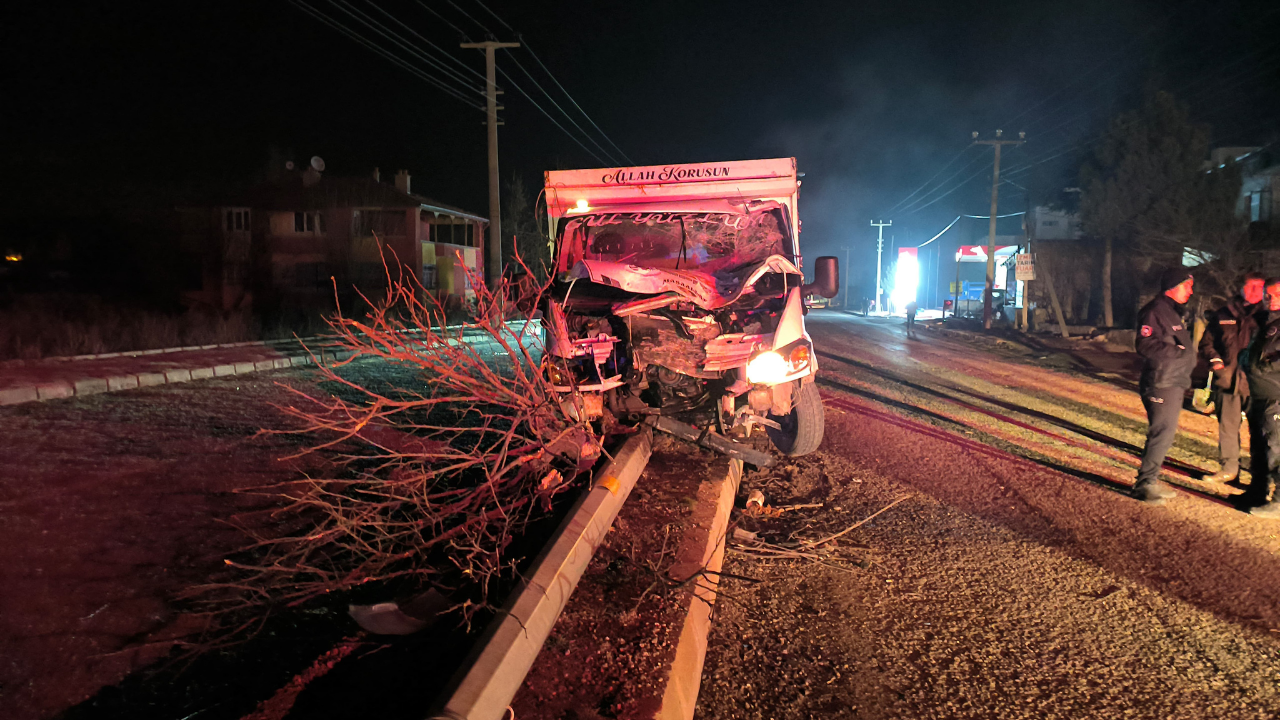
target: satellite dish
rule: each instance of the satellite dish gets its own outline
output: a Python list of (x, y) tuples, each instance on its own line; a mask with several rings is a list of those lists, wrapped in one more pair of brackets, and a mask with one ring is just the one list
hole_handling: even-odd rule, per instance
[(290, 170), (291, 171), (293, 170), (295, 166), (293, 161), (286, 161), (285, 166), (286, 170)]
[(325, 164), (323, 159), (318, 156), (313, 156), (310, 161), (310, 164), (313, 169), (319, 172), (325, 171)]

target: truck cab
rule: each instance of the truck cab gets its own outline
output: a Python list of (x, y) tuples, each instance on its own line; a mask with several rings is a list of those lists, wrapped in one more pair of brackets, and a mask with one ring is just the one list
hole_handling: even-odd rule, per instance
[(546, 373), (554, 388), (583, 420), (630, 423), (649, 415), (665, 415), (727, 435), (749, 434), (754, 426), (761, 426), (782, 453), (796, 457), (814, 451), (823, 437), (823, 410), (816, 386), (817, 360), (804, 324), (806, 295), (833, 296), (839, 286), (835, 257), (817, 258), (814, 283), (805, 285), (797, 211), (799, 185), (794, 158), (546, 172), (545, 191), (556, 278), (542, 308), (547, 335)]

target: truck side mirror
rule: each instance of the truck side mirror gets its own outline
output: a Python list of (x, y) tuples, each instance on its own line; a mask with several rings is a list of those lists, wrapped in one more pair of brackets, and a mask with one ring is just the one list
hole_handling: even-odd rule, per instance
[(829, 299), (837, 295), (839, 291), (839, 274), (838, 259), (833, 256), (821, 256), (815, 260), (815, 279), (814, 283), (806, 285), (802, 288), (802, 295), (816, 294), (822, 297)]

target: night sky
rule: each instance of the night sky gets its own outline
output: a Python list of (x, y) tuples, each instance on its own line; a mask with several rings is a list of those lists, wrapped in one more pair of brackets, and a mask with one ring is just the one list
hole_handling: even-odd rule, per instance
[[(795, 155), (805, 176), (801, 204), (806, 255), (852, 249), (854, 282), (870, 280), (874, 264), (872, 218), (893, 218), (896, 243), (922, 243), (960, 213), (986, 214), (990, 193), (989, 148), (965, 150), (972, 131), (1027, 132), (1028, 144), (1006, 153), (1005, 167), (1017, 185), (1003, 186), (1001, 212), (1020, 210), (1075, 182), (1075, 167), (1108, 117), (1136, 102), (1145, 86), (1168, 88), (1190, 105), (1194, 118), (1212, 124), (1215, 144), (1254, 145), (1274, 140), (1280, 126), (1280, 4), (1260, 0), (1217, 2), (755, 2), (538, 3), (494, 1), (487, 6), (519, 33), (608, 136), (638, 165)], [(415, 191), (483, 214), (488, 209), (483, 112), (438, 90), (285, 2), (198, 1), (175, 3), (10, 3), (0, 31), (6, 133), (4, 214), (80, 213), (104, 207), (195, 202), (264, 175), (273, 145), (298, 162), (322, 155), (331, 174), (412, 171)], [(455, 48), (461, 37), (512, 40), (515, 34), (474, 0), (352, 0), (352, 5), (409, 37), (384, 11), (482, 73), (482, 54)], [(501, 78), (505, 91), (501, 144), (503, 181), (518, 173), (536, 191), (545, 168), (602, 166)], [(571, 130), (514, 63), (522, 65), (549, 91), (555, 87), (524, 49), (500, 52), (499, 65)], [(360, 29), (329, 0), (305, 0), (314, 7)], [(935, 181), (905, 205), (899, 202), (935, 175)]]

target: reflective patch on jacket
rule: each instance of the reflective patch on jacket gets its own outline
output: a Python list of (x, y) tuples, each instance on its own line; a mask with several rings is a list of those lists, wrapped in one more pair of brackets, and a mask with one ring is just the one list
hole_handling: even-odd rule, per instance
[(1140, 331), (1141, 337), (1151, 337), (1153, 332), (1152, 326), (1147, 325), (1142, 325)]

